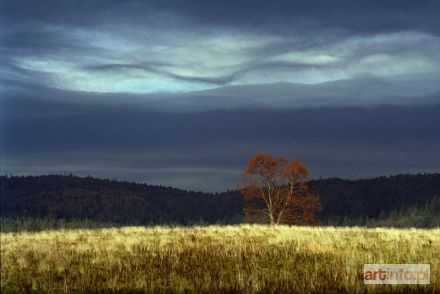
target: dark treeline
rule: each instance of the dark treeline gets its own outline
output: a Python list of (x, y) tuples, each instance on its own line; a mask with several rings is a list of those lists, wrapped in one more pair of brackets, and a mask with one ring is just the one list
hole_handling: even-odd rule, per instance
[(189, 224), (196, 222), (213, 223), (234, 223), (241, 222), (242, 208), (242, 199), (233, 193), (212, 194), (192, 191), (186, 191), (169, 187), (140, 184), (111, 180), (105, 180), (88, 177), (50, 175), (50, 176), (8, 177), (2, 176), (0, 179), (2, 188), (1, 205), (2, 217), (36, 217), (43, 218), (47, 216), (57, 219), (87, 219), (95, 221), (125, 224), (162, 224), (166, 223)]
[[(175, 188), (85, 177), (51, 175), (47, 176), (1, 176), (1, 218), (18, 219), (45, 218), (69, 220), (87, 220), (94, 222), (117, 224), (181, 224), (185, 225), (197, 223), (214, 224), (231, 224), (243, 222), (243, 200), (239, 192), (233, 191), (215, 194), (181, 190)], [(419, 174), (415, 175), (401, 175), (353, 181), (336, 179), (311, 180), (312, 189), (321, 196), (324, 208), (319, 217), (321, 224), (348, 225), (391, 225), (403, 224), (409, 226), (414, 215), (424, 216), (423, 220), (418, 219), (421, 226), (433, 226), (431, 215), (440, 215), (439, 202), (436, 197), (440, 197), (440, 174)], [(402, 222), (399, 217), (407, 219)]]
[(324, 209), (320, 215), (320, 219), (325, 222), (329, 220), (361, 218), (375, 218), (382, 217), (392, 212), (403, 212), (415, 207), (422, 208), (435, 197), (440, 197), (440, 173), (429, 174), (400, 175), (385, 177), (380, 177), (369, 179), (354, 180), (330, 179), (316, 180), (311, 182), (313, 189), (321, 198), (324, 205)]

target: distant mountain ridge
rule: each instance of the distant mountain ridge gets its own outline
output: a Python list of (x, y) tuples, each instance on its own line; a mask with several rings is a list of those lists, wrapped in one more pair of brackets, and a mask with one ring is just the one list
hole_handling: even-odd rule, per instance
[[(46, 217), (70, 219), (89, 219), (97, 221), (127, 224), (163, 224), (168, 223), (189, 224), (194, 222), (231, 224), (243, 221), (242, 213), (243, 201), (239, 191), (229, 191), (222, 193), (209, 193), (179, 190), (175, 188), (88, 177), (48, 175), (44, 176), (0, 176), (1, 194), (1, 216), (10, 218), (25, 217)], [(416, 205), (423, 205), (435, 197), (440, 197), (440, 173), (431, 174), (401, 175), (358, 180), (324, 179), (310, 181), (313, 190), (320, 195), (325, 209), (320, 215), (320, 220), (325, 223), (330, 219), (363, 216), (373, 218), (393, 210), (401, 210)]]

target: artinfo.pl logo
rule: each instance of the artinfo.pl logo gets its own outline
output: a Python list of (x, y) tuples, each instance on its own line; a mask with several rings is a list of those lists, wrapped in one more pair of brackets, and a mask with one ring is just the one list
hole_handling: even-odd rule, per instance
[(364, 284), (430, 284), (430, 264), (364, 264)]

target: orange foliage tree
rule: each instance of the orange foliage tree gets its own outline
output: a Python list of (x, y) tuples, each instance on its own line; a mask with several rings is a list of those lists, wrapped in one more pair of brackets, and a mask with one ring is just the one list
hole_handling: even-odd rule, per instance
[(289, 161), (282, 157), (274, 157), (261, 153), (257, 153), (249, 162), (242, 176), (242, 182), (240, 185), (240, 190), (245, 199), (245, 203), (244, 212), (246, 220), (252, 223), (286, 224), (303, 225), (317, 225), (315, 214), (323, 209), (319, 196), (313, 194), (310, 189), (308, 182), (309, 170), (304, 164), (297, 160)]

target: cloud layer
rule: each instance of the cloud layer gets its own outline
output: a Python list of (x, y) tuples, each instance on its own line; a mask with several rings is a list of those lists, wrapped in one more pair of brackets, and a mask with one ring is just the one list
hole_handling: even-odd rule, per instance
[(28, 174), (69, 172), (142, 181), (185, 188), (218, 191), (234, 186), (244, 165), (251, 155), (259, 151), (299, 158), (311, 166), (314, 176), (364, 177), (404, 172), (439, 171), (440, 127), (440, 1), (348, 0), (270, 0), (184, 0), (119, 1), (59, 0), (35, 1), (16, 0), (0, 2), (0, 164), (4, 172)]
[(234, 188), (247, 161), (256, 152), (266, 152), (300, 159), (311, 167), (313, 177), (331, 177), (358, 178), (406, 172), (428, 172), (439, 171), (440, 161), (440, 138), (437, 133), (440, 123), (440, 105), (435, 106), (337, 107), (308, 108), (288, 110), (251, 109), (180, 113), (150, 111), (136, 106), (78, 104), (71, 102), (42, 101), (29, 97), (4, 104), (4, 133), (7, 143), (0, 148), (6, 168), (2, 171), (23, 174), (58, 173), (90, 174), (105, 177), (126, 179), (191, 189), (201, 189), (209, 191), (221, 191), (227, 188)]
[[(208, 4), (204, 1), (124, 1), (47, 1), (38, 4), (28, 1), (12, 1), (3, 5), (3, 17), (10, 28), (2, 33), (3, 78), (28, 81), (48, 87), (74, 91), (118, 93), (188, 93), (233, 85), (257, 85), (283, 82), (310, 85), (369, 77), (379, 80), (393, 80), (397, 87), (414, 84), (430, 76), (430, 84), (421, 96), (439, 92), (440, 72), (440, 44), (438, 18), (439, 5), (437, 1), (309, 1), (220, 1)], [(361, 91), (368, 92), (370, 87), (366, 86)]]

